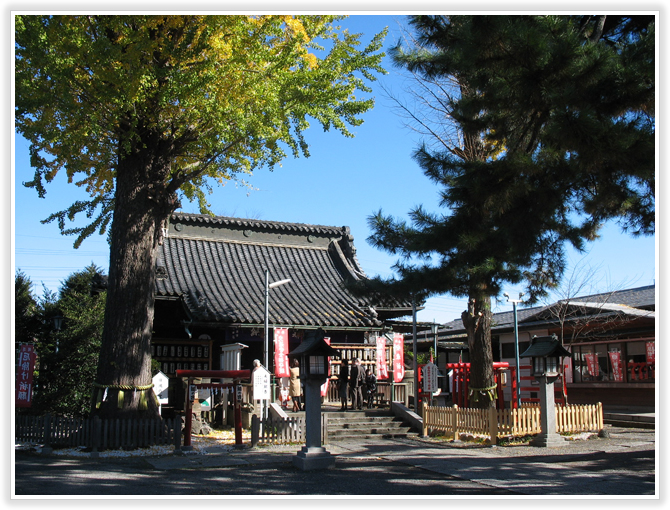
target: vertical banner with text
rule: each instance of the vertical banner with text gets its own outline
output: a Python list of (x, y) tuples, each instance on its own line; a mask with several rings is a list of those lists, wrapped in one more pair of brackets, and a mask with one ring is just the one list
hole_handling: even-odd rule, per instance
[(274, 328), (274, 346), (275, 350), (274, 357), (274, 375), (279, 378), (290, 376), (289, 368), (288, 351), (289, 346), (288, 339), (288, 328)]
[(586, 359), (588, 371), (592, 377), (598, 377), (599, 373), (598, 361), (595, 354), (590, 353), (588, 354), (584, 354), (584, 358)]
[(21, 344), (20, 347), (16, 376), (16, 384), (15, 403), (16, 407), (31, 407), (32, 402), (33, 374), (36, 357), (33, 344)]
[(376, 349), (377, 357), (376, 355), (377, 367), (377, 380), (384, 380), (389, 378), (387, 365), (386, 360), (386, 337), (376, 337)]
[(655, 364), (655, 342), (646, 342), (646, 362), (649, 364)]
[(623, 375), (621, 361), (621, 352), (616, 352), (610, 351), (609, 355), (612, 367), (612, 373), (614, 381), (620, 382), (623, 381)]
[[(332, 358), (328, 357), (328, 370), (326, 382), (322, 385), (321, 386), (321, 397), (325, 397), (327, 393), (331, 372), (331, 359)], [(324, 337), (324, 342), (328, 345), (330, 345), (330, 338), (328, 337)]]
[(395, 333), (393, 337), (393, 379), (395, 383), (399, 383), (403, 381), (405, 371), (404, 362), (404, 339), (403, 334)]

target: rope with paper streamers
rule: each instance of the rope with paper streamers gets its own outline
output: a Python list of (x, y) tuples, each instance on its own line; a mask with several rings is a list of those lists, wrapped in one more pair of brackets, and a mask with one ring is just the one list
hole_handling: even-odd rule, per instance
[[(124, 403), (125, 391), (131, 391), (135, 392), (140, 391), (139, 410), (146, 410), (148, 407), (146, 396), (146, 391), (150, 390), (154, 387), (153, 383), (146, 385), (134, 386), (136, 385), (106, 384), (101, 384), (94, 381), (93, 385), (96, 390), (94, 390), (95, 400), (95, 407), (97, 410), (100, 406), (102, 401), (106, 400), (108, 389), (114, 389), (118, 390), (118, 408), (122, 410)], [(154, 398), (157, 399), (157, 398), (154, 392)]]
[(469, 398), (474, 402), (478, 401), (480, 395), (488, 395), (491, 401), (495, 400), (496, 396), (495, 391), (498, 385), (494, 385), (487, 387), (481, 388), (477, 388), (469, 387)]

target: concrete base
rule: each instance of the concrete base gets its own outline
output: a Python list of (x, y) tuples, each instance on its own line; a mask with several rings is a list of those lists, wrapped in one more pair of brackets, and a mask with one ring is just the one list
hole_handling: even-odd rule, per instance
[(335, 463), (335, 457), (332, 455), (322, 447), (306, 447), (306, 446), (292, 458), (293, 465), (304, 471), (326, 469), (333, 467)]
[(545, 447), (556, 447), (565, 446), (566, 439), (556, 433), (550, 434), (545, 434), (543, 433), (539, 435), (529, 443), (530, 446)]

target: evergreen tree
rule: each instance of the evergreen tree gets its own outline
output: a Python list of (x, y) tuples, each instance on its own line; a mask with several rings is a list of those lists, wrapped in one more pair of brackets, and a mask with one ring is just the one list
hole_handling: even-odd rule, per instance
[(373, 245), (405, 257), (396, 266), (400, 277), (376, 283), (398, 291), (420, 290), (427, 294), (445, 293), (468, 297), (468, 309), (461, 314), (468, 336), (471, 361), (471, 390), (478, 406), (493, 405), (487, 390), (494, 386), (491, 345), (491, 298), (499, 294), (503, 284), (526, 281), (528, 301), (532, 303), (557, 284), (565, 268), (565, 243), (582, 250), (586, 242), (595, 239), (602, 222), (614, 218), (636, 233), (654, 232), (653, 26), (620, 17), (617, 24), (606, 24), (601, 16), (595, 19), (560, 16), (415, 16), (410, 22), (418, 33), (419, 48), (413, 51), (395, 48), (394, 62), (431, 81), (442, 80), (450, 94), (439, 104), (445, 113), (444, 122), (456, 127), (460, 137), (435, 148), (424, 145), (414, 155), (428, 177), (441, 187), (441, 205), (449, 211), (445, 214), (432, 214), (419, 207), (410, 213), (412, 224), (385, 216), (380, 212), (370, 219)]
[[(91, 378), (95, 376), (102, 335), (106, 292), (98, 287), (97, 283), (102, 275), (101, 269), (92, 264), (83, 270), (73, 273), (62, 283), (57, 297), (52, 293), (47, 293), (40, 303), (44, 326), (37, 348), (40, 366), (33, 406), (33, 413), (42, 414), (47, 412), (61, 416), (86, 416), (90, 412), (92, 393)], [(58, 332), (53, 329), (53, 319), (57, 314), (63, 318), (61, 328)]]
[(19, 345), (23, 343), (34, 343), (39, 326), (37, 303), (32, 290), (32, 283), (29, 277), (20, 270), (17, 270), (15, 276), (14, 293), (15, 291), (14, 304), (15, 344), (15, 348), (18, 354)]

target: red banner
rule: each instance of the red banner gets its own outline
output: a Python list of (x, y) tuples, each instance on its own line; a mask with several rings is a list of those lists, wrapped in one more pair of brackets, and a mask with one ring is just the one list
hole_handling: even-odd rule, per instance
[(377, 357), (376, 355), (377, 373), (377, 380), (384, 380), (389, 378), (387, 365), (386, 360), (386, 337), (377, 337), (376, 339)]
[(649, 364), (655, 364), (655, 342), (646, 342), (646, 362)]
[[(331, 357), (328, 357), (328, 377), (323, 385), (321, 385), (321, 396), (324, 397), (326, 396), (328, 389), (329, 382), (331, 373)], [(328, 337), (324, 337), (324, 340), (327, 345), (330, 345), (330, 338)]]
[(405, 369), (404, 364), (404, 338), (402, 334), (394, 334), (393, 341), (393, 353), (394, 358), (393, 363), (393, 379), (395, 383), (399, 383), (403, 381)]
[(288, 328), (274, 328), (274, 345), (275, 349), (274, 358), (274, 372), (276, 377), (289, 377), (290, 375), (289, 369), (290, 369), (288, 358), (289, 347), (288, 338)]
[(35, 363), (35, 353), (33, 344), (21, 344), (20, 348), (18, 366), (17, 365), (15, 403), (16, 407), (31, 407), (32, 399), (33, 374)]
[(612, 367), (612, 373), (614, 380), (618, 382), (623, 381), (623, 375), (621, 361), (621, 356), (619, 352), (609, 352), (609, 355)]
[(586, 358), (588, 370), (590, 375), (594, 377), (597, 377), (599, 373), (598, 366), (598, 362), (595, 354), (584, 354), (585, 360)]

